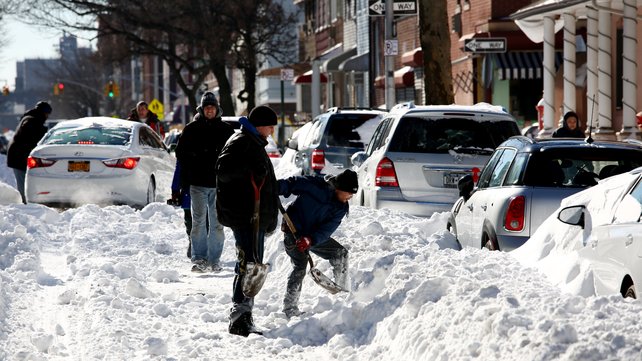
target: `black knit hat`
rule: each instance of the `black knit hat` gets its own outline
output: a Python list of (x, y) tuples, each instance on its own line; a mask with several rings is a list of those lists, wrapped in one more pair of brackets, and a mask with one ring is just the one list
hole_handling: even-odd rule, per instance
[(49, 114), (52, 112), (52, 108), (48, 102), (44, 101), (39, 101), (36, 105), (36, 107), (35, 108), (43, 112), (44, 113)]
[(267, 106), (262, 105), (254, 108), (249, 114), (248, 118), (251, 124), (256, 127), (261, 126), (273, 126), (277, 125), (277, 116), (275, 112), (271, 108)]
[(356, 173), (350, 169), (346, 169), (341, 173), (335, 176), (330, 176), (326, 178), (329, 183), (333, 185), (336, 189), (354, 194), (357, 193), (358, 187), (358, 178)]
[(218, 110), (219, 104), (213, 92), (209, 91), (208, 91), (203, 94), (203, 95), (201, 99), (201, 104), (199, 105), (203, 108), (206, 106), (211, 105), (215, 106)]

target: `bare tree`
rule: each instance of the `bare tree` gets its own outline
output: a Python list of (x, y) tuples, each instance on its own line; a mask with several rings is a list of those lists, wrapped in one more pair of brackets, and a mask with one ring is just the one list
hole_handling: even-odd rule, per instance
[(420, 38), (423, 53), (424, 79), (426, 99), (426, 104), (452, 104), (454, 100), (452, 81), (452, 70), (450, 52), (451, 47), (448, 17), (447, 10), (447, 0), (419, 0)]

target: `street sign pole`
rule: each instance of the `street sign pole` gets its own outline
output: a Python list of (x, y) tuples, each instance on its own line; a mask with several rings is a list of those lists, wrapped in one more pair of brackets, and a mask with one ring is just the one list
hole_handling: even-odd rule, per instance
[(285, 129), (285, 123), (284, 118), (285, 120), (284, 97), (284, 80), (282, 76), (280, 83), (281, 99), (281, 120), (279, 129), (278, 140), (278, 146), (283, 150), (285, 149), (284, 145)]
[[(390, 109), (394, 106), (395, 100), (394, 73), (394, 58), (391, 56), (385, 56), (385, 70), (386, 74), (385, 79), (385, 98), (386, 108)], [(393, 23), (393, 8), (394, 0), (385, 0), (386, 5), (385, 20), (385, 40), (393, 40), (393, 33), (392, 29)]]

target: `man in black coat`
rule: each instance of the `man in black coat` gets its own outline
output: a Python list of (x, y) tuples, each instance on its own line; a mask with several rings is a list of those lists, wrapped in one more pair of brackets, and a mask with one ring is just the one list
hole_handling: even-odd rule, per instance
[[(242, 289), (242, 285), (247, 263), (262, 264), (265, 234), (275, 230), (278, 219), (278, 189), (273, 167), (264, 147), (268, 144), (267, 137), (272, 133), (277, 122), (276, 112), (266, 106), (258, 106), (250, 112), (249, 119), (241, 117), (241, 132), (230, 138), (219, 157), (217, 167), (217, 208), (219, 220), (223, 225), (231, 228), (235, 237), (237, 252), (236, 274), (233, 285), (233, 305), (230, 315), (229, 333), (245, 336), (252, 332), (257, 332), (252, 319), (253, 297), (246, 297)], [(258, 234), (254, 235), (253, 224), (258, 215)], [(260, 206), (258, 214), (254, 215), (254, 208), (258, 201)], [(256, 246), (254, 246), (254, 236), (258, 237)]]
[(129, 115), (127, 119), (133, 121), (139, 122), (143, 122), (152, 128), (156, 132), (157, 132), (163, 140), (165, 136), (165, 130), (163, 125), (161, 121), (159, 120), (157, 115), (148, 109), (148, 105), (145, 101), (141, 101), (137, 103), (136, 107), (131, 110)]
[(191, 249), (192, 271), (202, 273), (210, 270), (216, 272), (221, 270), (219, 263), (223, 249), (225, 237), (223, 227), (217, 220), (216, 203), (216, 178), (217, 174), (216, 163), (219, 155), (229, 137), (234, 134), (233, 128), (221, 120), (221, 113), (218, 102), (214, 94), (208, 91), (203, 96), (193, 121), (186, 125), (178, 142), (175, 152), (181, 166), (180, 179), (181, 187), (188, 187), (191, 200), (192, 225), (190, 234), (191, 242)]
[(25, 181), (27, 165), (27, 159), (30, 153), (35, 147), (40, 139), (46, 134), (47, 128), (44, 124), (52, 111), (52, 107), (46, 101), (41, 101), (37, 103), (35, 108), (28, 111), (24, 114), (18, 125), (15, 133), (8, 147), (7, 156), (7, 166), (13, 169), (18, 190), (21, 196), (23, 204), (27, 204), (25, 193)]

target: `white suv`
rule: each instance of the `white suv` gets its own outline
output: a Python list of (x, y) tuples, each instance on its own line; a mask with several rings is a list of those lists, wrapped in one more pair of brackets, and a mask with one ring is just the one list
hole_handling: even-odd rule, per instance
[(377, 208), (390, 208), (421, 216), (429, 216), (434, 212), (449, 211), (458, 197), (457, 182), (464, 175), (471, 174), (476, 178), (496, 147), (509, 137), (521, 134), (515, 119), (501, 107), (483, 103), (470, 106), (444, 105), (416, 106), (411, 102), (396, 105), (379, 124), (366, 150), (354, 154), (351, 159), (359, 178), (359, 191), (352, 200), (354, 204)]

